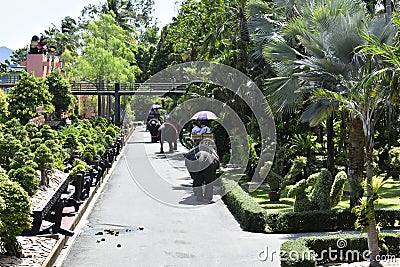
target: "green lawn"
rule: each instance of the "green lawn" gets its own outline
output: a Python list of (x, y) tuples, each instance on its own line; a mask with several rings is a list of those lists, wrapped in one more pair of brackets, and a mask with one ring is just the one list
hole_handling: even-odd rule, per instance
[[(286, 188), (282, 194), (279, 202), (273, 202), (269, 200), (268, 193), (268, 188), (264, 187), (260, 187), (260, 188), (250, 194), (258, 203), (270, 213), (285, 212), (293, 211), (294, 198), (287, 198), (287, 190)], [(380, 192), (381, 198), (376, 201), (376, 209), (387, 208), (400, 208), (400, 180), (396, 179), (389, 178), (383, 186)], [(346, 183), (344, 195), (341, 201), (335, 209), (344, 209), (349, 208), (350, 204), (349, 197), (349, 192), (348, 183)], [(243, 186), (249, 183), (242, 183)]]

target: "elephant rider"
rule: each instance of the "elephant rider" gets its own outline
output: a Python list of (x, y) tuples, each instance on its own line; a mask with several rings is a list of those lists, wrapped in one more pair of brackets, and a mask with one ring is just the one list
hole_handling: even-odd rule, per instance
[[(185, 164), (193, 180), (193, 190), (197, 200), (211, 202), (213, 197), (213, 183), (217, 178), (216, 172), (220, 165), (219, 158), (215, 150), (212, 146), (202, 142), (202, 143), (190, 150), (185, 156)], [(205, 184), (205, 189), (203, 195), (203, 184)]]

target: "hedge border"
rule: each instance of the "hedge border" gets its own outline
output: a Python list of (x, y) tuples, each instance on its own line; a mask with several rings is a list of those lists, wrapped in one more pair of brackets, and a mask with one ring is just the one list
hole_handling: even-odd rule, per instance
[[(255, 232), (290, 233), (311, 232), (336, 231), (341, 230), (354, 230), (354, 225), (356, 217), (350, 209), (338, 210), (327, 210), (296, 212), (270, 213), (265, 209), (251, 196), (237, 184), (237, 181), (228, 179), (221, 179), (223, 199), (228, 208), (236, 217), (244, 230)], [(400, 209), (380, 209), (375, 211), (376, 220), (382, 228), (388, 229), (396, 227), (396, 223), (400, 221)]]
[[(316, 211), (294, 212), (276, 213), (268, 214), (266, 217), (266, 232), (283, 233), (314, 232), (323, 231), (354, 230), (354, 225), (356, 218), (355, 213), (354, 215), (349, 208), (344, 210), (326, 210)], [(400, 209), (381, 209), (375, 211), (376, 220), (383, 229), (395, 228), (397, 220), (400, 220)]]
[(230, 211), (237, 217), (241, 224), (242, 228), (248, 231), (255, 232), (265, 232), (266, 218), (267, 213), (265, 209), (261, 207), (259, 203), (255, 201), (252, 197), (239, 186), (236, 181), (232, 180), (223, 179), (221, 180), (223, 195), (223, 199), (227, 206)]

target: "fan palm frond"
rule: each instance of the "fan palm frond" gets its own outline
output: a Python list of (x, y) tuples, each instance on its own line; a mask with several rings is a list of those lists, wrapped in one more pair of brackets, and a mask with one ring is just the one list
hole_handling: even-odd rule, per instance
[(302, 114), (300, 118), (302, 123), (307, 122), (309, 123), (311, 127), (314, 127), (326, 120), (327, 116), (333, 113), (338, 103), (337, 101), (332, 101), (322, 100), (311, 104)]
[(267, 80), (266, 84), (268, 97), (269, 99), (269, 104), (272, 110), (275, 114), (286, 113), (292, 113), (302, 100), (301, 94), (297, 91), (299, 87), (298, 80), (292, 77), (278, 77), (276, 78), (272, 78)]
[(299, 52), (291, 47), (282, 39), (276, 36), (276, 37), (271, 39), (267, 44), (265, 44), (263, 52), (264, 56), (272, 61), (277, 61), (284, 62), (290, 64), (292, 64), (295, 59), (296, 61), (296, 59), (299, 54), (302, 58), (303, 57)]
[(394, 23), (391, 19), (387, 14), (384, 14), (373, 18), (368, 28), (368, 32), (382, 42), (388, 45), (393, 45), (395, 40), (395, 37), (397, 32), (397, 28)]

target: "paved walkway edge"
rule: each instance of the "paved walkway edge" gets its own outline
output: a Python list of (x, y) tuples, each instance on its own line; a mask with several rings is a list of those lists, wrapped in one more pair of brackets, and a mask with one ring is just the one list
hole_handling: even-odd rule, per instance
[[(68, 241), (72, 241), (69, 239), (75, 239), (78, 233), (76, 231), (78, 225), (81, 221), (85, 214), (85, 218), (92, 209), (96, 201), (92, 200), (97, 200), (103, 190), (106, 183), (110, 177), (115, 167), (121, 158), (126, 147), (126, 143), (129, 139), (135, 130), (134, 128), (128, 135), (125, 141), (124, 145), (116, 159), (113, 163), (111, 168), (106, 171), (100, 181), (80, 208), (78, 214), (74, 219), (72, 224), (69, 230), (75, 231), (74, 236), (70, 237), (63, 235), (59, 235), (61, 236), (50, 252), (46, 259), (42, 264), (41, 267), (57, 267), (53, 264), (55, 264), (62, 251), (67, 244)], [(60, 264), (63, 262), (59, 262)]]

